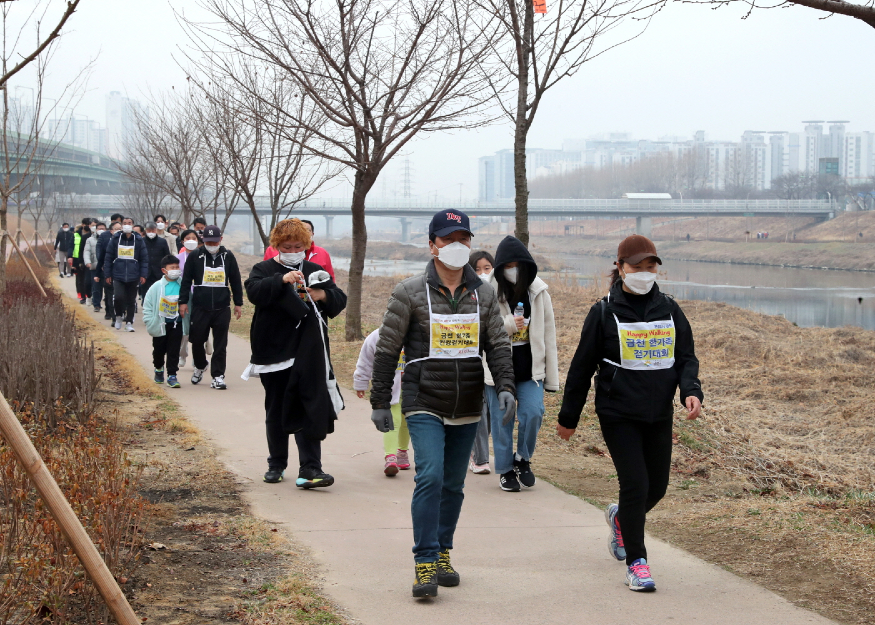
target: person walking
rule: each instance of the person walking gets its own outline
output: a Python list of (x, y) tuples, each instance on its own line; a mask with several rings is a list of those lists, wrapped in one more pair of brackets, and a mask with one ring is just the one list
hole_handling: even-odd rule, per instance
[[(403, 350), (399, 358), (392, 389), (391, 409), (393, 417), (393, 429), (383, 434), (385, 455), (384, 460), (384, 474), (392, 478), (401, 470), (408, 470), (410, 466), (408, 451), (410, 439), (406, 421), (401, 413), (400, 396), (402, 375), (405, 365), (405, 358)], [(379, 336), (379, 329), (376, 329), (367, 336), (362, 346), (353, 376), (353, 388), (360, 400), (364, 398), (372, 377), (374, 356)]]
[[(493, 448), (500, 489), (510, 492), (519, 492), (521, 487), (530, 488), (535, 485), (536, 479), (530, 465), (545, 411), (544, 391), (555, 392), (559, 390), (558, 360), (554, 314), (547, 284), (537, 276), (538, 267), (531, 255), (521, 241), (512, 236), (506, 236), (496, 249), (495, 266), (489, 281), (498, 294), (499, 306), (505, 329), (510, 337), (513, 351), (513, 364), (516, 387), (518, 428), (516, 450), (514, 450), (513, 419), (492, 423)], [(498, 399), (494, 384), (487, 371), (485, 396), (492, 414), (497, 413)]]
[(97, 272), (95, 279), (100, 281), (102, 285), (105, 312), (104, 319), (111, 321), (111, 325), (115, 325), (116, 319), (114, 303), (114, 287), (105, 280), (104, 267), (106, 250), (114, 235), (120, 232), (122, 227), (121, 222), (122, 216), (118, 215), (119, 219), (115, 221), (114, 216), (108, 231), (100, 234), (98, 238), (96, 246)]
[(464, 482), (482, 407), (484, 372), (480, 354), (484, 351), (499, 397), (497, 418), (512, 418), (516, 406), (510, 341), (502, 323), (495, 291), (480, 279), (468, 264), (472, 234), (466, 214), (451, 209), (433, 215), (429, 228), (429, 249), (432, 256), (423, 274), (406, 279), (395, 287), (385, 313), (375, 354), (371, 396), (372, 420), (380, 432), (392, 431), (394, 422), (391, 410), (392, 391), (398, 360), (403, 348), (406, 359), (401, 395), (402, 407), (413, 446), (416, 474), (411, 506), (414, 536), (415, 579), (412, 591), (414, 597), (436, 597), (439, 585), (458, 586), (461, 577), (450, 562), (454, 534), (462, 506)]
[(170, 231), (166, 217), (160, 213), (154, 216), (154, 221), (156, 225), (158, 238), (163, 238), (166, 242), (171, 254), (175, 255), (179, 252), (177, 238), (178, 230), (174, 232)]
[(70, 230), (70, 223), (64, 222), (57, 233), (54, 245), (55, 255), (55, 261), (58, 265), (59, 275), (62, 278), (70, 276), (71, 272), (67, 262), (68, 253), (72, 247), (74, 233)]
[[(184, 272), (185, 263), (189, 255), (203, 245), (196, 231), (192, 230), (183, 230), (179, 238), (180, 246), (177, 255), (180, 265), (180, 269)], [(189, 342), (188, 329), (186, 325), (186, 331), (181, 343), (179, 355), (179, 369), (185, 366), (188, 355), (188, 346)], [(189, 311), (189, 318), (192, 312)]]
[(619, 244), (610, 293), (591, 308), (584, 322), (580, 341), (569, 368), (557, 426), (557, 434), (566, 441), (574, 434), (593, 379), (596, 373), (595, 411), (619, 481), (619, 504), (610, 504), (606, 510), (606, 519), (610, 527), (609, 548), (612, 557), (627, 562), (626, 585), (633, 591), (654, 591), (656, 586), (651, 574), (644, 539), (646, 514), (664, 497), (669, 481), (672, 447), (673, 400), (677, 389), (688, 420), (700, 416), (703, 398), (690, 324), (677, 302), (660, 291), (656, 282), (658, 266), (662, 264), (652, 240), (640, 235), (630, 235)]
[(88, 269), (90, 274), (89, 279), (91, 301), (95, 312), (100, 312), (103, 295), (103, 288), (104, 282), (100, 277), (102, 274), (101, 268), (98, 263), (97, 254), (97, 245), (99, 238), (106, 230), (106, 225), (102, 223), (97, 223), (91, 237), (87, 238), (82, 256), (86, 269)]
[(305, 251), (309, 244), (309, 231), (297, 218), (279, 221), (271, 233), (271, 243), (279, 252), (278, 257), (255, 264), (245, 284), (247, 296), (255, 306), (250, 332), (251, 362), (241, 377), (245, 380), (254, 375), (259, 377), (265, 391), (266, 431), (269, 454), (268, 469), (263, 478), (266, 483), (281, 483), (288, 462), (289, 436), (293, 434), (298, 451), (299, 466), (296, 487), (307, 489), (332, 486), (334, 478), (322, 470), (321, 443), (333, 431), (338, 412), (344, 408), (330, 359), (330, 348), (326, 318), (334, 318), (346, 307), (347, 296), (320, 266), (305, 260)]
[[(242, 316), (243, 292), (240, 270), (235, 256), (221, 244), (222, 234), (219, 226), (211, 225), (203, 230), (204, 245), (188, 256), (184, 267), (179, 301), (181, 315), (187, 316), (190, 302), (192, 306), (189, 329), (189, 337), (194, 363), (194, 370), (191, 380), (192, 384), (198, 384), (202, 379), (208, 363), (212, 379), (211, 388), (222, 390), (227, 388), (224, 378), (225, 374), (228, 336), (231, 318), (231, 299), (233, 294), (234, 314), (237, 320)], [(205, 345), (211, 330), (213, 335), (213, 351), (211, 364), (207, 362)]]
[(163, 259), (167, 256), (172, 254), (167, 242), (163, 237), (159, 236), (156, 222), (147, 222), (145, 225), (145, 234), (144, 241), (148, 254), (149, 272), (147, 276), (146, 281), (140, 288), (140, 294), (142, 300), (149, 288), (163, 277), (162, 265)]
[(143, 320), (149, 333), (153, 338), (153, 353), (154, 381), (158, 384), (165, 383), (165, 373), (167, 386), (174, 388), (181, 388), (177, 378), (178, 366), (178, 355), (183, 335), (188, 334), (187, 328), (189, 321), (188, 316), (181, 316), (178, 303), (179, 299), (181, 272), (178, 257), (168, 254), (161, 260), (162, 278), (151, 286), (144, 299), (143, 308)]
[(68, 262), (75, 276), (77, 294), (81, 305), (85, 304), (91, 296), (91, 287), (90, 272), (83, 260), (83, 255), (86, 241), (91, 235), (91, 218), (84, 218), (81, 223), (76, 229), (74, 233), (72, 246), (68, 253)]
[[(470, 471), (475, 474), (490, 474), (489, 436), (491, 431), (488, 404), (484, 395), (483, 406), (471, 456)], [(468, 263), (482, 280), (487, 281), (494, 267), (495, 260), (490, 253), (483, 250), (471, 252)]]
[(142, 237), (133, 232), (133, 220), (126, 216), (122, 222), (121, 232), (115, 234), (107, 246), (103, 269), (106, 283), (112, 285), (116, 319), (113, 325), (117, 330), (121, 329), (121, 317), (124, 317), (125, 331), (134, 332), (133, 323), (136, 305), (138, 287), (145, 282), (148, 271), (148, 254)]
[[(328, 272), (333, 280), (335, 280), (335, 275), (330, 256), (328, 252), (323, 248), (316, 245), (313, 241), (315, 234), (315, 230), (312, 221), (306, 220), (301, 220), (310, 231), (311, 235), (311, 241), (309, 249), (306, 252), (306, 260), (313, 262), (319, 265)], [(277, 249), (271, 245), (265, 250), (264, 259), (265, 261), (278, 255)]]

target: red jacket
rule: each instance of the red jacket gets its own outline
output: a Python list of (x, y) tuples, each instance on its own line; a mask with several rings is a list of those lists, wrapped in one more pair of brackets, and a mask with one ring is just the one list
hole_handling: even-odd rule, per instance
[[(312, 243), (306, 255), (306, 260), (313, 262), (319, 265), (331, 275), (332, 280), (336, 280), (329, 253), (324, 249)], [(268, 260), (275, 257), (279, 254), (278, 250), (269, 245), (265, 252), (263, 260)]]

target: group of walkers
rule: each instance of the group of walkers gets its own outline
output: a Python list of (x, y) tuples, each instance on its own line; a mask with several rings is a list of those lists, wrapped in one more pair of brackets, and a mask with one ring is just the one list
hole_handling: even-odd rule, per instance
[[(384, 441), (383, 473), (391, 477), (411, 467), (410, 445), (416, 477), (411, 506), (414, 540), (414, 597), (436, 597), (439, 586), (457, 586), (461, 579), (450, 558), (467, 473), (489, 474), (489, 436), (500, 490), (516, 492), (536, 486), (532, 462), (545, 411), (543, 393), (560, 391), (555, 319), (549, 289), (527, 247), (510, 235), (500, 242), (494, 256), (472, 249), (473, 234), (466, 214), (452, 210), (435, 213), (428, 228), (430, 259), (423, 273), (401, 281), (393, 290), (381, 326), (365, 339), (354, 374), (354, 391), (363, 399), (370, 385), (371, 419)], [(226, 347), (232, 311), (240, 319), (244, 290), (254, 309), (250, 332), (251, 360), (241, 378), (259, 377), (264, 390), (268, 455), (265, 483), (280, 483), (289, 464), (290, 436), (298, 451), (297, 487), (308, 489), (332, 486), (335, 478), (322, 469), (322, 445), (344, 406), (330, 357), (328, 321), (345, 310), (347, 296), (336, 284), (328, 253), (314, 244), (312, 223), (295, 219), (281, 220), (270, 234), (270, 247), (243, 283), (235, 255), (221, 245), (222, 233), (216, 225), (164, 234), (160, 215), (145, 225), (143, 237), (133, 230), (133, 221), (116, 214), (107, 232), (99, 234), (87, 270), (96, 267), (115, 308), (113, 322), (132, 330), (137, 290), (144, 287), (143, 319), (152, 338), (155, 380), (175, 387), (186, 344), (190, 342), (194, 361), (193, 385), (199, 383), (207, 367), (206, 344), (212, 332), (211, 387), (225, 390)], [(703, 398), (690, 325), (677, 302), (660, 291), (655, 278), (662, 262), (651, 240), (634, 234), (620, 242), (608, 294), (590, 308), (566, 379), (556, 434), (567, 441), (575, 433), (594, 378), (595, 409), (619, 482), (619, 501), (606, 507), (610, 555), (626, 564), (625, 583), (633, 591), (655, 591), (644, 541), (645, 515), (664, 497), (669, 479), (672, 445), (673, 402), (678, 390), (687, 419), (698, 418)], [(93, 225), (83, 223), (69, 249), (75, 259)], [(60, 250), (59, 271), (66, 272)]]

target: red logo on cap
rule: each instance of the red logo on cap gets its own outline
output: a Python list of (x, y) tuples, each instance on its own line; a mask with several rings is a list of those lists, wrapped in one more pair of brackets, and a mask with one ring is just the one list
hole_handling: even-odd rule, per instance
[(448, 219), (457, 221), (457, 222), (461, 223), (461, 216), (451, 213), (447, 212), (449, 213), (446, 213)]

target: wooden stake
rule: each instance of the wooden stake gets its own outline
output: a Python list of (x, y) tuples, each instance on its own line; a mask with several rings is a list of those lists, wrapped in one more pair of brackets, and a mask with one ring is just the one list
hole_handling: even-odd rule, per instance
[(16, 243), (14, 238), (7, 232), (3, 232), (1, 237), (5, 237), (12, 245), (14, 249), (18, 252), (19, 256), (24, 263), (33, 279), (37, 285), (44, 297), (48, 297), (42, 286), (30, 265)]
[(0, 432), (27, 473), (64, 536), (95, 585), (119, 625), (140, 625), (140, 621), (134, 612), (102, 558), (52, 476), (47, 469), (42, 459), (4, 397), (0, 393)]
[(36, 264), (39, 266), (40, 262), (33, 248), (30, 244), (26, 237), (23, 236), (23, 232), (19, 231), (22, 235), (22, 239), (26, 244), (28, 249), (33, 257)]

